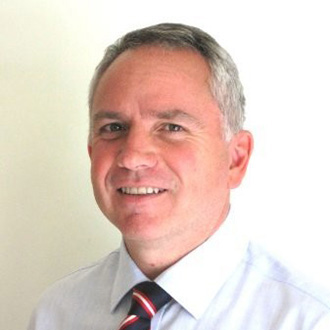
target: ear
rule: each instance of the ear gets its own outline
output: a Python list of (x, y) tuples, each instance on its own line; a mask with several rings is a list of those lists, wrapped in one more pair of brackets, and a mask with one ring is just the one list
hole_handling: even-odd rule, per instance
[(230, 161), (229, 176), (229, 188), (233, 189), (239, 186), (245, 174), (249, 161), (253, 148), (253, 137), (251, 133), (247, 131), (242, 130), (233, 136), (229, 144)]
[(88, 149), (88, 153), (90, 158), (91, 158), (92, 152), (92, 147), (90, 143), (89, 143), (87, 147)]

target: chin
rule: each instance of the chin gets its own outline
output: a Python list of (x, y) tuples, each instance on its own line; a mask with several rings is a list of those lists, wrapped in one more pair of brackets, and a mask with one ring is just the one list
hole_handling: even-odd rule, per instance
[(118, 228), (122, 235), (125, 240), (146, 241), (144, 242), (158, 240), (162, 237), (166, 236), (166, 229), (162, 223), (160, 217), (153, 217), (142, 215), (135, 215), (126, 218), (119, 222), (113, 224)]

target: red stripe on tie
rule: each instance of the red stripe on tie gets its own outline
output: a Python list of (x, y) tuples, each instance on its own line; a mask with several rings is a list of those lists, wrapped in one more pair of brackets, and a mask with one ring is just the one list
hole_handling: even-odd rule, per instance
[(143, 293), (142, 292), (135, 289), (134, 288), (133, 297), (141, 306), (146, 312), (149, 316), (151, 318), (154, 316), (157, 311), (157, 310), (152, 301)]
[(119, 330), (123, 330), (130, 325), (136, 322), (139, 318), (139, 317), (135, 315), (131, 315), (127, 317), (121, 324)]

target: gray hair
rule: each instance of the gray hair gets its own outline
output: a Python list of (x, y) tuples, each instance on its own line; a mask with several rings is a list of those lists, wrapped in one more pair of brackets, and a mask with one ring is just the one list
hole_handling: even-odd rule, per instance
[(244, 122), (244, 112), (245, 98), (243, 92), (243, 88), (239, 78), (237, 67), (228, 53), (209, 35), (198, 28), (181, 24), (163, 23), (130, 32), (108, 47), (103, 58), (97, 67), (90, 85), (89, 96), (89, 102), (90, 114), (92, 110), (93, 99), (95, 91), (102, 76), (115, 59), (126, 50), (133, 49), (147, 45), (154, 46), (159, 46), (171, 49), (188, 49), (196, 51), (202, 55), (208, 64), (211, 72), (210, 87), (212, 94), (216, 100), (225, 120), (225, 134), (227, 138), (241, 130)]

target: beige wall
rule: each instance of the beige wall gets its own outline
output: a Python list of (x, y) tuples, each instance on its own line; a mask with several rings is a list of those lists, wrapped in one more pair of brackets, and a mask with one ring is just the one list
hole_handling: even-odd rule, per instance
[[(89, 182), (89, 161), (86, 150), (87, 128), (87, 87), (94, 68), (107, 44), (123, 33), (135, 27), (162, 21), (180, 21), (200, 26), (215, 35), (233, 55), (240, 68), (248, 97), (248, 125), (256, 134), (256, 148), (251, 168), (244, 186), (235, 192), (233, 206), (237, 208), (245, 227), (279, 254), (284, 255), (293, 263), (326, 284), (330, 274), (328, 267), (329, 231), (329, 147), (328, 125), (329, 119), (329, 50), (323, 41), (328, 39), (329, 23), (324, 11), (315, 4), (311, 9), (299, 2), (299, 11), (285, 0), (268, 7), (264, 1), (218, 1), (202, 7), (199, 3), (171, 1), (135, 1), (128, 5), (126, 1), (86, 0), (32, 0), (28, 1), (8, 0), (0, 10), (0, 107), (1, 115), (0, 144), (0, 274), (1, 278), (0, 311), (0, 329), (24, 329), (34, 305), (43, 290), (56, 279), (83, 265), (101, 257), (118, 245), (120, 237), (102, 216), (95, 204)], [(313, 18), (313, 25), (306, 24)]]
[[(89, 162), (86, 145), (88, 125), (87, 120), (86, 94), (89, 80), (95, 65), (102, 52), (88, 24), (84, 26), (84, 18), (88, 13), (87, 9), (66, 1), (14, 1), (7, 4), (1, 13), (1, 48), (0, 103), (1, 107), (0, 156), (1, 183), (0, 198), (1, 209), (0, 256), (1, 293), (0, 298), (0, 329), (24, 329), (32, 309), (44, 288), (61, 276), (104, 255), (118, 245), (119, 235), (108, 224), (95, 205), (89, 181)], [(80, 13), (75, 13), (80, 8)]]

